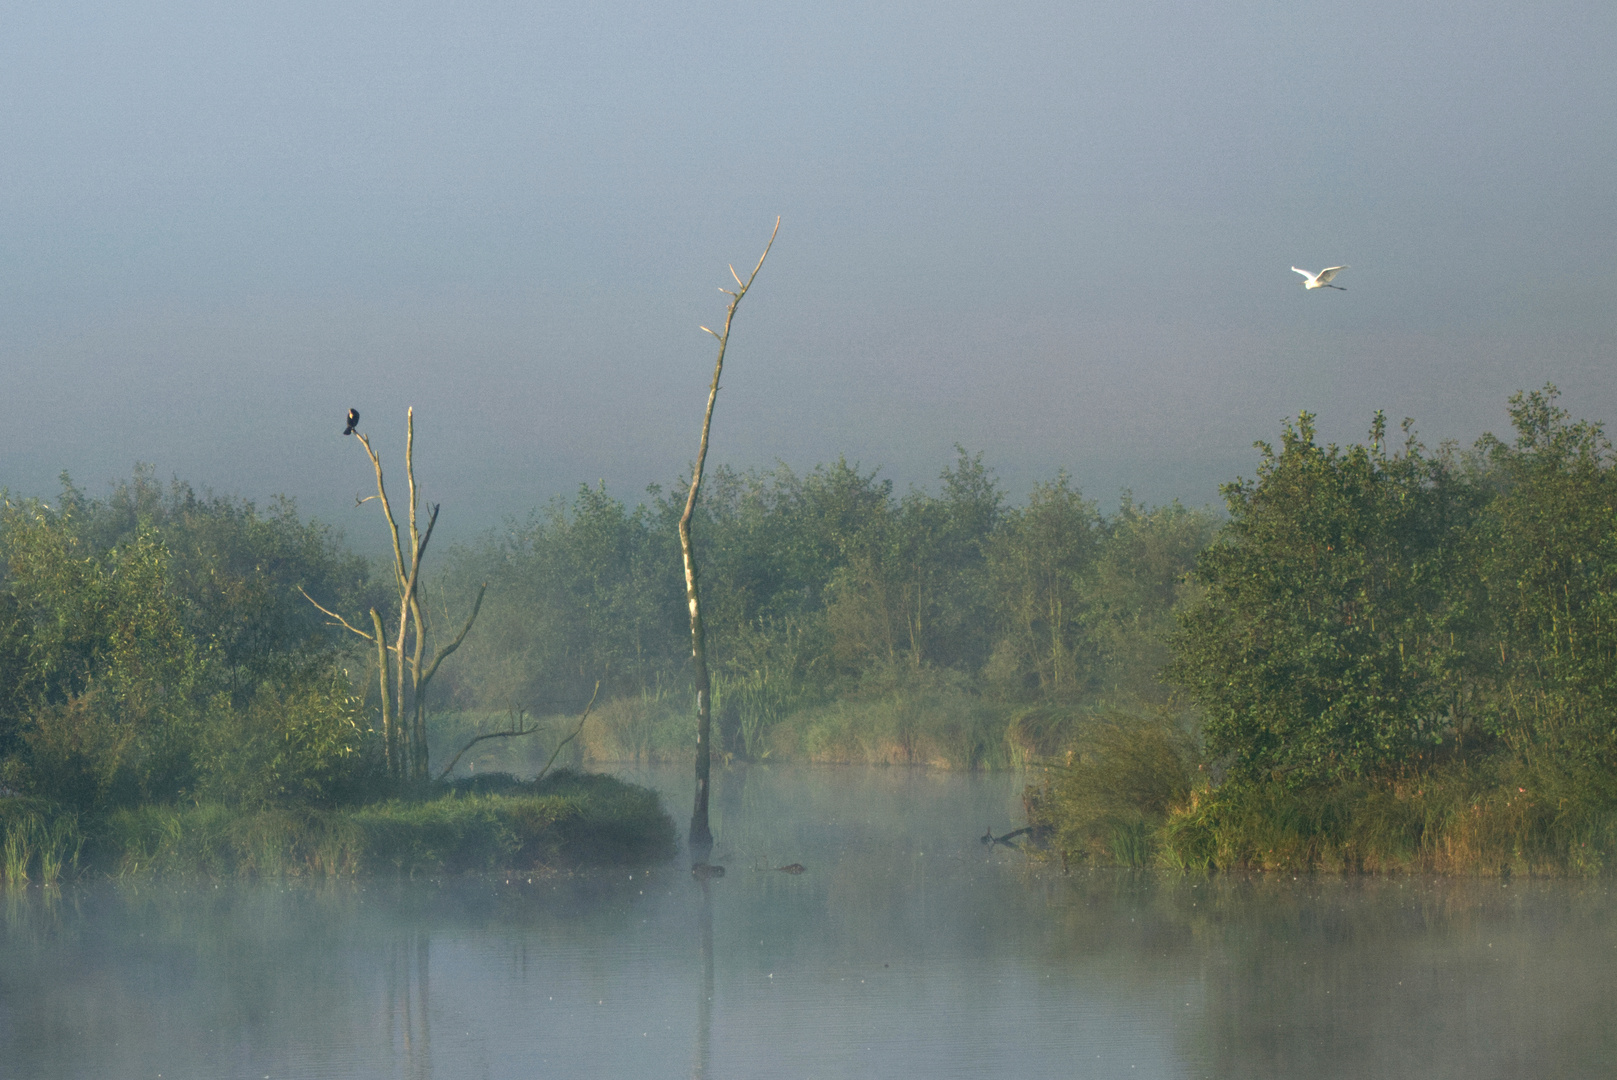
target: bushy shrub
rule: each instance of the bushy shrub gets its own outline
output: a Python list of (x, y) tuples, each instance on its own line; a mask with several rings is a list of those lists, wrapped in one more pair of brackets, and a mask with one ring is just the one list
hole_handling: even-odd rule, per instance
[(1166, 846), (1177, 862), (1265, 868), (1464, 869), (1480, 872), (1585, 872), (1608, 861), (1617, 816), (1617, 639), (1610, 632), (1617, 606), (1617, 457), (1598, 423), (1571, 420), (1550, 388), (1510, 398), (1513, 442), (1485, 435), (1468, 457), (1447, 446), (1429, 454), (1409, 429), (1402, 449), (1390, 453), (1379, 413), (1366, 446), (1316, 446), (1310, 415), (1286, 428), (1280, 452), (1266, 446), (1256, 480), (1225, 486), (1231, 522), (1197, 563), (1202, 597), (1183, 614), (1173, 670), (1204, 714), (1208, 754), (1229, 777), (1218, 789), (1189, 802), (1165, 827)]
[(243, 708), (232, 708), (227, 700), (215, 701), (197, 747), (198, 794), (201, 799), (251, 807), (308, 802), (325, 802), (354, 790), (378, 765), (367, 752), (371, 734), (363, 701), (353, 695), (346, 674), (332, 665), (318, 665), (261, 682)]
[(250, 504), (198, 496), (181, 484), (164, 490), (141, 472), (104, 500), (90, 499), (69, 484), (55, 507), (36, 500), (6, 501), (0, 513), (0, 778), (9, 785), (94, 814), (143, 802), (169, 802), (199, 796), (255, 805), (331, 796), (353, 781), (367, 734), (341, 663), (347, 643), (336, 637), (292, 586), (309, 585), (329, 596), (364, 592), (363, 563), (341, 553), (329, 532), (298, 520), (289, 503), (262, 514)]

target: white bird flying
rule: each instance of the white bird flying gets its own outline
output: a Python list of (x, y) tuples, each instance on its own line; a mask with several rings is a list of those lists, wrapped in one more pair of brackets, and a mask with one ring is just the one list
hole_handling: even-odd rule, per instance
[(1331, 288), (1340, 291), (1347, 291), (1342, 287), (1334, 285), (1330, 283), (1338, 271), (1348, 268), (1344, 266), (1329, 267), (1316, 274), (1293, 266), (1292, 269), (1305, 277), (1305, 290), (1312, 290), (1320, 288)]

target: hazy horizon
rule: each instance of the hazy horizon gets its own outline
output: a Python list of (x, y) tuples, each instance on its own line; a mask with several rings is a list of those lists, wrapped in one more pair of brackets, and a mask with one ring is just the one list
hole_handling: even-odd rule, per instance
[[(740, 468), (808, 467), (844, 455), (904, 486), (931, 483), (962, 443), (994, 467), (1014, 498), (1063, 468), (1105, 508), (1127, 487), (1142, 501), (1217, 504), (1217, 484), (1254, 471), (1252, 445), (1307, 408), (1327, 441), (1360, 440), (1375, 409), (1414, 419), (1427, 444), (1506, 430), (1506, 396), (1554, 381), (1577, 416), (1616, 419), (1614, 277), (1617, 74), (1605, 58), (1617, 15), (1607, 6), (1372, 5), (1307, 9), (1276, 5), (840, 4), (760, 9), (642, 3), (546, 7), (482, 1), (449, 12), (434, 5), (79, 3), (13, 9), (1, 30), (0, 169), (0, 486), (51, 496), (64, 469), (93, 494), (147, 461), (159, 476), (260, 500), (282, 491), (359, 542), (373, 525), (351, 509), (371, 481), (362, 452), (338, 434), (352, 405), (397, 477), (405, 406), (418, 412), (418, 473), (451, 538), (468, 536), (597, 480), (632, 503), (649, 483), (674, 484), (694, 454), (713, 350), (698, 325), (722, 318), (726, 264), (751, 265), (781, 214), (780, 241), (740, 313), (715, 424), (712, 461)], [(1346, 292), (1305, 292), (1291, 268), (1341, 264)]]

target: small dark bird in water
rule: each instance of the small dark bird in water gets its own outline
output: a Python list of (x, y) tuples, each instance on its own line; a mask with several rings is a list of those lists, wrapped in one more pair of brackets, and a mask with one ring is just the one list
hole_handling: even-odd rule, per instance
[(800, 863), (794, 863), (775, 868), (777, 871), (793, 875), (799, 875), (806, 872), (806, 867)]
[(692, 865), (692, 875), (701, 880), (723, 877), (725, 873), (725, 867), (718, 865), (713, 865), (703, 862), (699, 862)]
[(350, 408), (347, 415), (347, 425), (342, 434), (347, 435), (354, 434), (360, 418), (360, 415), (357, 409)]

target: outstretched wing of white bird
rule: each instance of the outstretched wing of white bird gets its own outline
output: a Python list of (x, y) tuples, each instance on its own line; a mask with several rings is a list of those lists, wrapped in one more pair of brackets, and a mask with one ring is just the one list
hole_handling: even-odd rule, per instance
[(1338, 271), (1348, 268), (1344, 266), (1328, 267), (1321, 270), (1317, 276), (1317, 280), (1319, 284), (1324, 285), (1330, 283)]
[(1302, 275), (1309, 280), (1313, 280), (1315, 277), (1314, 273), (1295, 267), (1292, 267), (1293, 271)]

